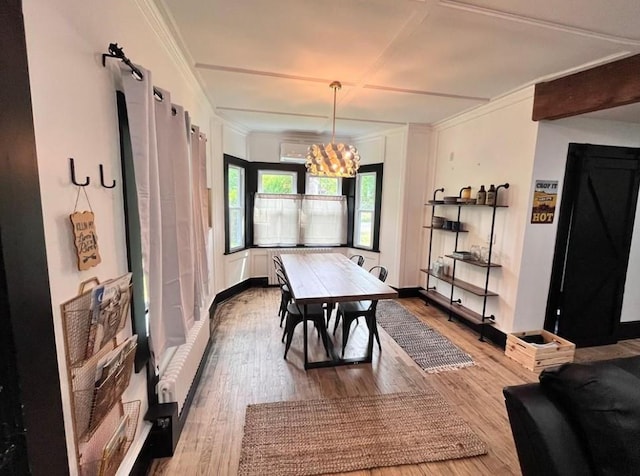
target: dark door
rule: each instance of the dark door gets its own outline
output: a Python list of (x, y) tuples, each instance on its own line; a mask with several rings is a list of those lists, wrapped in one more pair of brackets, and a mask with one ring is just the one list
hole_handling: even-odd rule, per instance
[(640, 149), (582, 144), (570, 144), (569, 148), (556, 242), (545, 328), (581, 346), (610, 344), (617, 341), (616, 335), (620, 317), (640, 180)]
[(29, 473), (22, 420), (21, 403), (19, 396), (19, 389), (16, 366), (15, 353), (12, 335), (13, 333), (10, 321), (2, 247), (2, 243), (0, 240), (0, 475), (14, 476), (21, 476)]

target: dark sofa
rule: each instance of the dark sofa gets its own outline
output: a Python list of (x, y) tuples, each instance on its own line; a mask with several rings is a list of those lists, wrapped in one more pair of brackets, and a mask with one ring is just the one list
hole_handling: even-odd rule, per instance
[(524, 476), (581, 476), (596, 475), (617, 476), (640, 475), (640, 356), (588, 363), (571, 363), (543, 371), (537, 383), (506, 387), (503, 392), (510, 423), (522, 471)]

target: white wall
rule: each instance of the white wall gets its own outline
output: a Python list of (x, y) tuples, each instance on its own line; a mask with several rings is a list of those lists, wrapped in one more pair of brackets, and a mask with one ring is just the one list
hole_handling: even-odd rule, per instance
[[(127, 272), (118, 127), (114, 84), (109, 70), (101, 66), (101, 54), (107, 51), (109, 43), (118, 41), (130, 58), (152, 71), (154, 84), (170, 90), (173, 101), (184, 106), (211, 141), (210, 124), (213, 111), (182, 58), (178, 56), (152, 2), (124, 0), (79, 2), (70, 0), (28, 0), (23, 3), (44, 225), (54, 321), (70, 470), (71, 474), (78, 474), (76, 460), (63, 334), (61, 326), (60, 304), (76, 295), (80, 282), (94, 276), (104, 281)], [(77, 174), (81, 177), (90, 176), (91, 184), (85, 188), (95, 215), (102, 263), (97, 267), (80, 273), (76, 268), (69, 215), (73, 210), (78, 190), (70, 183), (68, 157), (76, 158)], [(134, 375), (124, 399), (141, 400), (140, 420), (134, 449), (144, 438), (149, 424), (141, 422), (147, 408), (145, 372)], [(118, 185), (113, 190), (100, 187), (98, 164), (103, 164), (108, 178), (114, 177)], [(88, 206), (81, 195), (78, 210), (86, 210)]]
[(404, 182), (404, 204), (401, 209), (403, 233), (402, 241), (400, 245), (401, 258), (399, 287), (404, 288), (418, 287), (422, 280), (419, 263), (424, 247), (424, 229), (423, 215), (425, 207), (427, 190), (425, 184), (429, 162), (428, 158), (431, 129), (423, 126), (408, 126), (407, 138), (406, 168)]
[[(581, 118), (570, 118), (540, 124), (535, 154), (535, 164), (530, 189), (535, 185), (535, 180), (558, 180), (559, 184), (557, 211), (561, 200), (568, 147), (569, 142), (621, 146), (640, 147), (640, 125)], [(557, 216), (552, 225), (530, 224), (528, 218), (525, 228), (525, 240), (517, 301), (516, 316), (513, 331), (539, 329), (543, 327), (547, 301), (558, 221)], [(640, 288), (640, 206), (636, 212), (636, 217), (623, 304), (621, 320), (626, 321), (640, 320), (640, 297), (636, 290)], [(529, 193), (527, 209), (530, 210), (533, 193)]]
[[(471, 185), (473, 197), (481, 185), (510, 183), (508, 191), (501, 191), (499, 202), (508, 204), (508, 209), (497, 209), (493, 260), (503, 266), (490, 271), (489, 289), (498, 293), (498, 297), (488, 297), (486, 315), (496, 315), (496, 327), (510, 333), (514, 320), (528, 203), (538, 125), (530, 119), (533, 100), (533, 88), (529, 88), (478, 108), (434, 127), (433, 187), (445, 187), (444, 195), (458, 195), (460, 188)], [(473, 244), (488, 246), (487, 238), (491, 225), (491, 208), (484, 207), (476, 209), (462, 209), (461, 220), (467, 233), (460, 234), (458, 249), (468, 251)], [(483, 269), (458, 263), (455, 277), (484, 287), (485, 273)], [(432, 260), (453, 250), (453, 234), (434, 232)], [(482, 313), (482, 298), (456, 288), (453, 299), (460, 297), (463, 305), (477, 312)], [(457, 209), (452, 207), (436, 207), (436, 214), (454, 219)], [(438, 283), (438, 290), (448, 296), (449, 287), (444, 283)], [(432, 198), (433, 188), (426, 192), (428, 199)]]
[(399, 287), (401, 274), (401, 248), (403, 232), (403, 217), (400, 211), (404, 209), (405, 191), (404, 187), (406, 168), (406, 150), (407, 132), (406, 127), (385, 133), (385, 145), (381, 216), (380, 225), (380, 264), (386, 267), (389, 271), (387, 282), (390, 286)]

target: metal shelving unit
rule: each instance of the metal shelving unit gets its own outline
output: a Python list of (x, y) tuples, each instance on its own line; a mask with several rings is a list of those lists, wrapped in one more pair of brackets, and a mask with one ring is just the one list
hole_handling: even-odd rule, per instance
[[(494, 232), (496, 212), (498, 208), (506, 208), (506, 205), (497, 205), (500, 189), (509, 189), (509, 183), (496, 186), (496, 195), (494, 205), (480, 205), (464, 203), (444, 203), (436, 198), (438, 192), (444, 192), (444, 188), (440, 188), (434, 191), (433, 200), (425, 205), (432, 207), (431, 220), (433, 222), (435, 207), (457, 207), (457, 219), (459, 223), (462, 209), (475, 208), (473, 209), (492, 208), (491, 228), (489, 236), (489, 245), (487, 262), (469, 259), (463, 259), (450, 254), (444, 255), (453, 261), (451, 274), (447, 275), (437, 274), (432, 271), (432, 251), (434, 230), (440, 230), (446, 232), (455, 233), (454, 253), (458, 251), (459, 234), (466, 232), (462, 230), (450, 230), (435, 228), (431, 226), (424, 226), (430, 230), (427, 269), (421, 269), (427, 276), (427, 289), (420, 292), (428, 302), (433, 302), (449, 311), (449, 321), (454, 316), (467, 320), (480, 327), (480, 341), (484, 340), (485, 325), (492, 325), (495, 321), (495, 315), (486, 315), (487, 298), (499, 295), (488, 288), (491, 269), (500, 267), (500, 265), (492, 262)], [(486, 269), (484, 286), (479, 286), (456, 278), (456, 272), (457, 262)], [(462, 305), (461, 299), (454, 299), (454, 292), (456, 288), (466, 291), (483, 298), (482, 312), (478, 313)], [(438, 292), (435, 286), (430, 286), (431, 278), (450, 284), (450, 295), (446, 296)], [(458, 197), (462, 197), (463, 191), (472, 188), (469, 186), (461, 188)]]

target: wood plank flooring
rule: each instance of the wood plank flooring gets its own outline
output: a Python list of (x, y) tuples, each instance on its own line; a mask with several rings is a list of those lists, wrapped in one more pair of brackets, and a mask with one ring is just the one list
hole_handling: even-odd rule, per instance
[[(536, 381), (538, 374), (529, 371), (505, 356), (503, 350), (487, 342), (479, 342), (477, 334), (457, 322), (449, 322), (445, 314), (417, 298), (397, 300), (416, 316), (447, 337), (472, 356), (476, 364), (469, 368), (426, 375), (380, 327), (382, 354), (374, 347), (373, 364), (304, 371), (302, 363), (302, 326), (298, 326), (287, 360), (283, 359), (284, 346), (281, 342), (282, 330), (277, 316), (280, 294), (278, 288), (252, 288), (220, 305), (215, 315), (211, 350), (184, 429), (174, 457), (155, 460), (150, 475), (236, 475), (238, 466), (246, 405), (255, 403), (418, 391), (430, 386), (436, 389), (487, 444), (489, 451), (486, 456), (442, 462), (384, 468), (348, 473), (353, 476), (488, 475), (519, 475), (520, 471), (502, 396), (504, 386)], [(577, 350), (576, 360), (585, 361), (640, 354), (640, 338), (609, 346)], [(366, 327), (363, 322), (353, 330), (349, 340), (347, 356), (363, 353), (366, 343)], [(323, 350), (310, 324), (309, 331), (311, 353), (319, 360), (323, 358)], [(341, 335), (338, 329), (335, 341), (340, 342)]]

